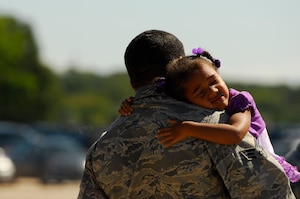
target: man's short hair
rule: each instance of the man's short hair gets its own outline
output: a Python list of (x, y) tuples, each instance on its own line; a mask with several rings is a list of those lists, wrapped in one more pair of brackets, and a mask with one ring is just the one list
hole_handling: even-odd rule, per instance
[(165, 76), (166, 72), (166, 67), (168, 63), (174, 59), (185, 55), (183, 45), (177, 37), (170, 33), (164, 31), (158, 30), (149, 30), (144, 32), (143, 32), (137, 36), (131, 41), (126, 49), (124, 57), (125, 61), (126, 68), (130, 78), (132, 86), (135, 89), (147, 85), (151, 83), (155, 77), (161, 76)]

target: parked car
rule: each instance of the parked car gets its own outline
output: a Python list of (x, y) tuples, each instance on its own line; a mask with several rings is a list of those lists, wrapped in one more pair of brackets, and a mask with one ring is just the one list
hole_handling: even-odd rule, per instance
[(25, 140), (35, 140), (39, 139), (38, 132), (29, 126), (25, 124), (12, 122), (6, 122), (2, 121), (1, 123), (0, 121), (0, 147), (4, 148), (5, 149), (7, 153), (17, 145)]
[[(274, 131), (271, 135), (272, 142), (276, 153), (284, 157), (285, 157), (286, 161), (297, 167), (299, 171), (300, 169), (300, 126), (299, 124), (295, 124), (291, 125), (286, 124), (286, 125), (281, 126)], [(297, 183), (291, 183), (291, 186), (296, 198), (300, 198), (300, 182), (295, 182)]]
[(0, 183), (5, 183), (12, 182), (15, 178), (16, 171), (15, 166), (12, 160), (6, 154), (3, 148), (0, 148)]
[(0, 122), (0, 146), (5, 150), (7, 155), (11, 158), (15, 166), (16, 172), (16, 176), (36, 176), (36, 171), (39, 166), (39, 147), (41, 140), (41, 138), (37, 132), (32, 129), (32, 128), (25, 124), (16, 123), (12, 122)]
[(54, 135), (60, 135), (67, 136), (72, 139), (75, 139), (79, 143), (86, 148), (89, 148), (92, 143), (86, 132), (81, 132), (78, 127), (70, 125), (62, 124), (58, 123), (44, 122), (33, 122), (35, 123), (31, 123), (30, 126), (41, 134), (45, 136)]
[(277, 154), (282, 156), (286, 156), (288, 152), (296, 148), (300, 139), (300, 125), (296, 124), (283, 124), (285, 125), (280, 125), (274, 130), (270, 132), (270, 136), (274, 149)]
[(51, 135), (47, 136), (44, 144), (41, 148), (41, 155), (39, 171), (39, 176), (42, 182), (46, 183), (54, 181), (59, 182), (66, 180), (71, 180), (80, 179), (83, 173), (84, 166), (85, 162), (86, 150), (79, 142), (74, 139), (72, 139), (68, 136), (60, 135)]
[(3, 146), (7, 151), (7, 155), (12, 159), (16, 169), (16, 176), (28, 176), (41, 178), (42, 182), (47, 183), (52, 181), (59, 182), (66, 180), (80, 179), (83, 172), (84, 165), (87, 148), (83, 146), (79, 139), (68, 134), (60, 133), (42, 133), (34, 129), (27, 125), (9, 122), (0, 122), (0, 146)]
[(16, 167), (16, 173), (19, 178), (19, 176), (38, 177), (38, 172), (40, 168), (40, 163), (42, 154), (41, 153), (41, 148), (42, 144), (40, 140), (40, 142), (36, 142), (35, 140), (25, 139), (23, 141), (18, 143), (18, 145), (14, 146), (14, 148), (10, 150), (9, 155), (12, 159)]
[[(296, 144), (285, 156), (286, 160), (293, 165), (297, 167), (300, 172), (300, 139), (297, 139)], [(297, 183), (292, 183), (291, 186), (296, 197), (296, 198), (300, 198), (300, 182), (295, 182)]]

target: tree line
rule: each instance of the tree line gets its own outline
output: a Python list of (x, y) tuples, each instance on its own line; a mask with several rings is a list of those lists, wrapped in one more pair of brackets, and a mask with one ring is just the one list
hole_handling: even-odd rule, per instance
[[(72, 69), (62, 74), (57, 74), (48, 66), (40, 60), (38, 47), (31, 29), (30, 25), (14, 18), (9, 16), (0, 16), (0, 120), (5, 120), (21, 122), (48, 121), (63, 123), (88, 124), (99, 125), (105, 126), (112, 122), (118, 115), (118, 111), (121, 101), (135, 93), (130, 86), (129, 79), (126, 73), (118, 73), (107, 76), (103, 76), (87, 72), (80, 72)], [(299, 123), (300, 103), (300, 88), (291, 88), (285, 85), (268, 86), (237, 83), (229, 82), (229, 87), (233, 87), (239, 90), (247, 90), (252, 94), (256, 101), (257, 105), (266, 121), (270, 124), (282, 122), (289, 123)]]

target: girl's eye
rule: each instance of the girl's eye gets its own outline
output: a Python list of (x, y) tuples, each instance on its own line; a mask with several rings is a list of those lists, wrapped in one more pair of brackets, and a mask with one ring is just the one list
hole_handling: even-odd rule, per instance
[(216, 79), (212, 81), (209, 85), (211, 86), (217, 83), (217, 79)]
[(205, 92), (204, 91), (200, 91), (198, 94), (199, 98), (200, 97), (204, 96)]

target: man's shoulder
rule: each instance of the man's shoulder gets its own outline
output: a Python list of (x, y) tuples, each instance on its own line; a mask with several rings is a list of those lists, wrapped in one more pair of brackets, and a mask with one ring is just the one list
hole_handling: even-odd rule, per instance
[(141, 98), (136, 101), (133, 105), (134, 112), (138, 112), (141, 116), (145, 114), (147, 115), (149, 114), (164, 115), (170, 118), (176, 118), (182, 120), (188, 120), (201, 121), (211, 123), (218, 123), (219, 120), (223, 120), (220, 122), (225, 122), (226, 113), (205, 108), (181, 101), (172, 98), (167, 95), (163, 94), (156, 94), (158, 95), (153, 95)]

